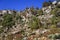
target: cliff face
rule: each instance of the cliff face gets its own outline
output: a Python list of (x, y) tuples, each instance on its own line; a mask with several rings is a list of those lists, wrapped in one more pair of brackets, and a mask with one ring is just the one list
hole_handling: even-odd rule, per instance
[[(44, 7), (42, 7), (42, 9), (39, 9), (39, 8), (34, 8), (35, 7), (27, 8), (25, 10), (19, 12), (19, 11), (15, 11), (15, 10), (0, 10), (0, 37), (1, 37), (1, 40), (5, 39), (4, 40), (13, 40), (14, 39), (14, 40), (37, 40), (38, 39), (38, 40), (43, 40), (44, 39), (47, 40), (47, 39), (49, 40), (49, 38), (48, 35), (50, 35), (50, 34), (55, 34), (55, 33), (58, 33), (59, 35), (60, 31), (59, 31), (60, 30), (60, 1), (55, 1), (50, 4), (50, 5), (48, 5), (49, 3), (47, 2), (47, 4), (44, 4)], [(46, 3), (46, 2), (45, 3)], [(12, 35), (13, 35), (13, 36)], [(3, 39), (2, 38), (3, 38)]]

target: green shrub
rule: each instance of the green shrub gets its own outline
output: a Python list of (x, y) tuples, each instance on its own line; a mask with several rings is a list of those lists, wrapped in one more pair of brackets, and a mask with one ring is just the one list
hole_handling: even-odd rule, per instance
[(3, 16), (3, 20), (4, 19), (2, 23), (2, 26), (6, 27), (10, 27), (14, 25), (15, 23), (13, 19), (13, 16), (9, 14), (7, 14)]
[(33, 16), (31, 21), (30, 19), (29, 25), (31, 28), (32, 29), (36, 29), (40, 27), (40, 23), (39, 19), (34, 16), (34, 18)]

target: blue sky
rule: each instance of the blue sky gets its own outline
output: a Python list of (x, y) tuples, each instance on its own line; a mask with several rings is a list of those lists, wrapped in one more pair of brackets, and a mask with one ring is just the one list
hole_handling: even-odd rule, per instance
[(18, 10), (22, 10), (26, 8), (27, 7), (31, 7), (32, 6), (41, 8), (42, 7), (42, 3), (45, 1), (49, 1), (47, 0), (0, 0), (0, 10), (7, 9), (11, 9), (12, 10), (13, 9)]

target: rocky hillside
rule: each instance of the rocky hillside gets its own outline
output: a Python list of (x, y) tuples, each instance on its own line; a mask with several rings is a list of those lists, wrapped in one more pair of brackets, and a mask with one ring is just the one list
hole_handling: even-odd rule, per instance
[(53, 40), (57, 39), (55, 40), (60, 39), (60, 1), (52, 1), (54, 2), (48, 1), (50, 2), (45, 2), (44, 1), (43, 6), (40, 10), (38, 7), (36, 8), (33, 7), (24, 9), (23, 11), (9, 10), (0, 10), (0, 40), (52, 40), (53, 38)]

